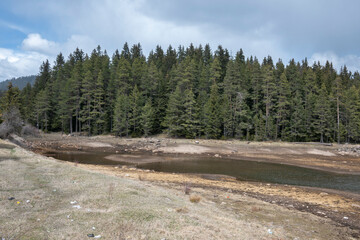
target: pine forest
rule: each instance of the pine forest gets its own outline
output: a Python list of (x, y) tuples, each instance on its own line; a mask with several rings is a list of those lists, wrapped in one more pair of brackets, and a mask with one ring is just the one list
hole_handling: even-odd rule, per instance
[(99, 46), (88, 55), (78, 48), (66, 58), (60, 53), (52, 66), (47, 60), (40, 67), (40, 71), (33, 86), (29, 84), (21, 91), (10, 84), (7, 91), (2, 97), (1, 108), (3, 112), (14, 106), (18, 108), (23, 120), (46, 132), (80, 133), (86, 135), (113, 134), (117, 136), (136, 137), (165, 133), (172, 137), (186, 138), (235, 139), (251, 141), (265, 141), (360, 142), (360, 76), (358, 72), (352, 73), (344, 66), (336, 71), (331, 63), (308, 63), (306, 58), (300, 63), (294, 60), (284, 63), (280, 60), (275, 61), (269, 56), (261, 61), (254, 56), (246, 57), (241, 49), (233, 57), (226, 48), (220, 46), (213, 52), (208, 45), (196, 47), (192, 45), (186, 48), (181, 46), (176, 49), (170, 46), (165, 52), (159, 45), (145, 57), (140, 44), (135, 44), (130, 48), (126, 42), (121, 51), (116, 50), (111, 56)]

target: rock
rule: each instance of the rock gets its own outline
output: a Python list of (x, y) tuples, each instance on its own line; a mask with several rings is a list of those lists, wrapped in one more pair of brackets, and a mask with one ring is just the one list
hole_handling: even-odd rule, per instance
[(93, 234), (87, 234), (88, 237), (92, 237), (92, 238), (96, 236)]
[(81, 209), (81, 206), (79, 205), (74, 205), (73, 208), (80, 209)]
[(360, 205), (356, 204), (351, 204), (352, 207), (355, 207), (360, 208)]
[(98, 239), (102, 237), (101, 235), (96, 235), (94, 238)]
[(70, 204), (73, 205), (77, 203), (77, 201), (71, 201)]
[(343, 219), (348, 220), (349, 218), (345, 216), (344, 215)]
[(13, 197), (9, 197), (8, 200), (11, 200), (9, 201), (16, 199)]
[(323, 192), (322, 191), (319, 195), (322, 197), (327, 196), (330, 194)]
[(219, 154), (215, 154), (214, 157), (219, 157)]
[(195, 144), (199, 144), (199, 141), (195, 141)]

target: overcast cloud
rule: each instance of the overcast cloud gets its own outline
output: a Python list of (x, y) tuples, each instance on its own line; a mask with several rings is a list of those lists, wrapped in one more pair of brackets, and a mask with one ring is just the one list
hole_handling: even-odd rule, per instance
[(352, 0), (343, 1), (337, 0), (298, 1), (292, 0), (251, 0), (240, 1), (230, 0), (226, 1), (174, 0), (165, 1), (155, 0), (76, 0), (53, 1), (49, 0), (30, 1), (26, 0), (4, 0), (0, 4), (0, 81), (8, 78), (38, 73), (40, 63), (47, 58), (52, 62), (60, 51), (67, 55), (77, 47), (89, 52), (99, 44), (110, 53), (121, 48), (126, 40), (130, 45), (141, 42), (145, 54), (160, 44), (165, 50), (169, 44), (173, 46), (194, 44), (195, 45), (209, 43), (214, 51), (220, 43), (234, 54), (242, 47), (246, 56), (255, 55), (260, 59), (268, 55), (276, 59), (280, 58), (287, 62), (292, 58), (299, 61), (307, 57), (310, 62), (331, 60), (337, 69), (346, 64), (351, 71), (360, 69), (360, 13), (360, 1)]

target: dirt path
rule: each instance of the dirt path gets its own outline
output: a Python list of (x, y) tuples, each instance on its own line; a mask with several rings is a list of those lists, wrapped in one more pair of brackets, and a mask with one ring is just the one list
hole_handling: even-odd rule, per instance
[[(265, 185), (237, 182), (227, 178), (222, 181), (209, 179), (199, 176), (154, 173), (150, 171), (141, 171), (137, 169), (76, 165), (41, 156), (4, 142), (0, 140), (0, 205), (0, 237), (7, 239), (87, 239), (87, 233), (105, 239), (358, 239), (359, 231), (352, 223), (357, 215), (357, 207), (351, 204), (359, 203), (349, 197), (341, 197), (332, 193), (320, 193), (282, 186)], [(291, 206), (287, 203), (296, 203), (296, 201), (279, 203), (295, 195), (301, 195), (307, 193), (305, 208), (314, 206), (320, 195), (323, 200), (322, 208), (336, 208), (340, 215), (345, 213), (350, 225), (335, 221), (329, 216), (319, 215), (297, 210), (297, 205)], [(189, 195), (184, 194), (184, 182), (190, 189), (190, 196), (200, 196), (200, 203), (194, 203), (189, 200)], [(279, 191), (289, 194), (283, 198), (278, 198)], [(260, 199), (273, 193), (273, 201), (269, 202), (270, 198)], [(16, 199), (10, 200), (10, 196)]]

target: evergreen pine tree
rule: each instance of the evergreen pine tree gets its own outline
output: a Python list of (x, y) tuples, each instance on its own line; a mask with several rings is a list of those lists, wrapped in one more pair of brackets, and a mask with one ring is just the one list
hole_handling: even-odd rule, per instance
[(324, 139), (326, 136), (327, 140), (330, 136), (330, 127), (329, 125), (331, 121), (330, 105), (328, 97), (328, 92), (327, 94), (325, 83), (323, 83), (319, 92), (314, 108), (314, 113), (315, 117), (314, 122), (314, 127), (315, 131), (318, 135), (321, 143), (324, 142)]
[(149, 136), (152, 132), (153, 131), (154, 117), (154, 110), (152, 106), (152, 102), (150, 98), (146, 101), (146, 102), (142, 109), (141, 113), (141, 117), (140, 121), (144, 134), (145, 137)]
[(219, 91), (216, 82), (214, 82), (211, 88), (210, 96), (205, 106), (206, 121), (205, 132), (207, 138), (219, 138), (221, 134), (221, 126), (222, 122), (221, 118), (222, 114), (221, 115), (220, 100)]
[(116, 99), (115, 107), (114, 112), (114, 121), (113, 119), (114, 125), (113, 132), (118, 136), (124, 136), (128, 137), (130, 128), (129, 118), (130, 112), (130, 100), (128, 96), (122, 93), (119, 93)]

